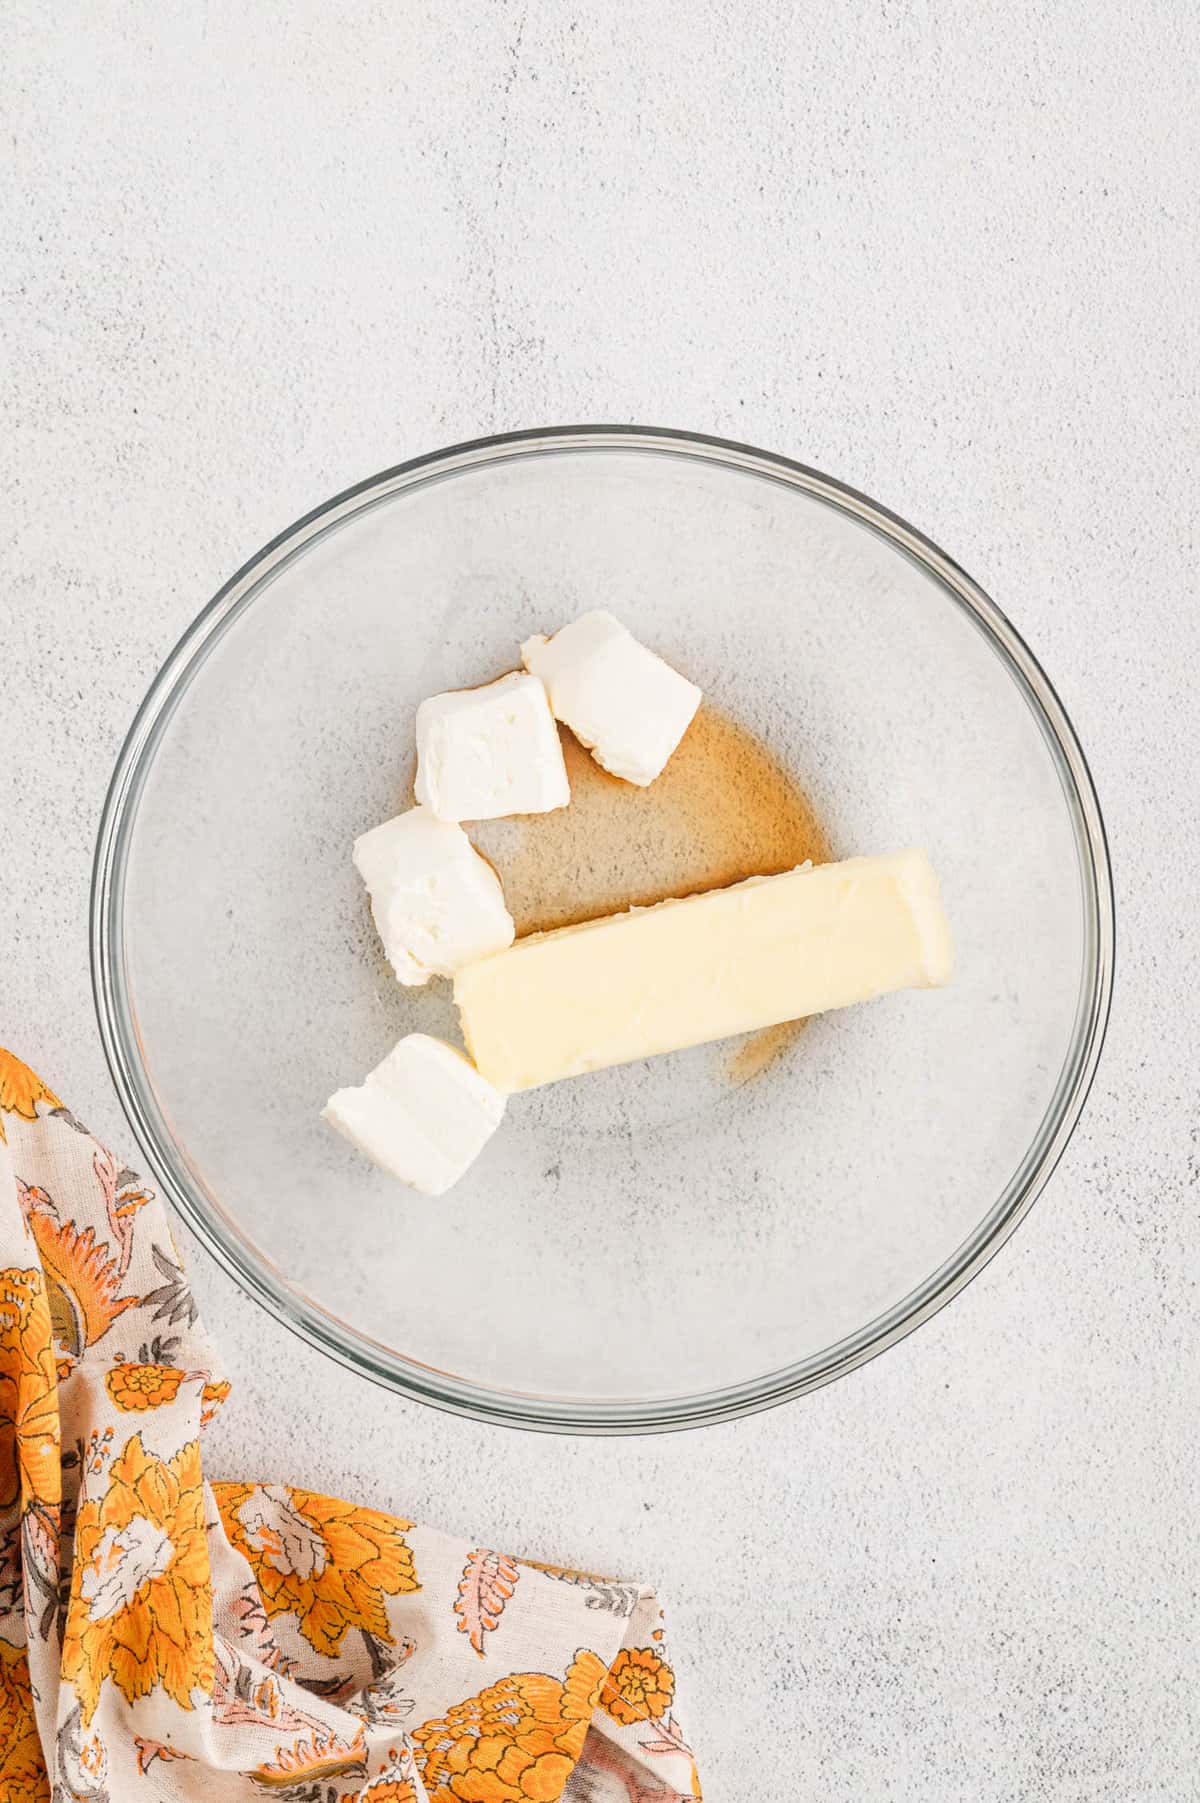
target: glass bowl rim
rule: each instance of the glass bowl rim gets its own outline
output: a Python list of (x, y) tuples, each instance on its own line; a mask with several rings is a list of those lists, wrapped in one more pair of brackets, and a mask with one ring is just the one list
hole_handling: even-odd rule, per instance
[[(209, 1254), (239, 1287), (291, 1331), (349, 1369), (407, 1397), (483, 1422), (550, 1432), (605, 1434), (661, 1432), (730, 1420), (780, 1404), (842, 1376), (905, 1337), (949, 1302), (1007, 1241), (1045, 1186), (1075, 1128), (1098, 1067), (1111, 1005), (1115, 955), (1114, 893), (1104, 824), (1087, 760), (1065, 710), (1041, 665), (1001, 610), (953, 560), (903, 519), (849, 486), (793, 459), (723, 438), (667, 428), (592, 424), (494, 434), (402, 462), (335, 495), (272, 539), (229, 579), (189, 625), (153, 679), (122, 744), (103, 806), (93, 865), (89, 935), (93, 994), (105, 1057), (125, 1115), (154, 1178)], [(1013, 1176), (970, 1235), (914, 1290), (859, 1330), (800, 1362), (723, 1389), (638, 1403), (627, 1398), (587, 1400), (494, 1390), (406, 1357), (336, 1317), (288, 1282), (278, 1267), (241, 1234), (215, 1197), (206, 1191), (174, 1145), (142, 1062), (123, 949), (123, 905), (128, 858), (140, 794), (171, 716), (215, 646), (268, 579), (341, 524), (403, 492), (474, 469), (517, 459), (593, 450), (653, 452), (752, 473), (814, 497), (872, 531), (921, 567), (982, 633), (1029, 705), (1056, 764), (1074, 827), (1085, 912), (1085, 966), (1070, 1045), (1042, 1121)]]

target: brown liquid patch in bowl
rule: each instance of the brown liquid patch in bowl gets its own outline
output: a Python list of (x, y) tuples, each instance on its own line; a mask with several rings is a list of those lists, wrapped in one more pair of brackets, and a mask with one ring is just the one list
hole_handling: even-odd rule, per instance
[(728, 1077), (736, 1085), (744, 1084), (763, 1074), (793, 1042), (808, 1022), (803, 1018), (798, 1020), (776, 1024), (750, 1036), (730, 1057), (728, 1065)]
[[(561, 733), (572, 798), (570, 807), (549, 814), (481, 824), (470, 829), (473, 840), (498, 868), (518, 935), (565, 926), (625, 909), (732, 884), (752, 875), (779, 873), (810, 859), (818, 864), (831, 858), (828, 838), (804, 792), (755, 738), (705, 703), (660, 778), (644, 790), (609, 776), (564, 728)], [(791, 1041), (803, 1022), (767, 1029), (739, 1047), (730, 1064), (730, 1077), (739, 1084), (761, 1073)]]

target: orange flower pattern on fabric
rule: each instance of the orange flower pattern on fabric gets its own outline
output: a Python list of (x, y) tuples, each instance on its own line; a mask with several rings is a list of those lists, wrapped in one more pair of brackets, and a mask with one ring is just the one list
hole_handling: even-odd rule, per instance
[(565, 1715), (572, 1721), (590, 1721), (599, 1705), (601, 1690), (607, 1675), (607, 1667), (594, 1653), (579, 1652), (565, 1674), (563, 1706)]
[(61, 1499), (60, 1435), (57, 1396), (57, 1374), (49, 1308), (41, 1273), (33, 1269), (10, 1268), (0, 1272), (0, 1512), (6, 1512), (20, 1500), (26, 1508), (37, 1502), (55, 1508)]
[(216, 1415), (231, 1392), (231, 1384), (224, 1379), (216, 1382), (206, 1383), (202, 1390), (201, 1426), (207, 1426)]
[(582, 1749), (595, 1698), (606, 1674), (605, 1664), (593, 1652), (579, 1652), (562, 1682), (542, 1673), (514, 1674), (450, 1710), (443, 1719), (425, 1724), (414, 1736), (421, 1775), (431, 1803), (557, 1803)]
[(73, 1222), (60, 1223), (53, 1212), (38, 1208), (31, 1214), (30, 1225), (46, 1279), (55, 1337), (63, 1351), (76, 1358), (102, 1338), (124, 1312), (139, 1305), (137, 1296), (120, 1297), (120, 1268), (105, 1242), (97, 1243), (92, 1226), (77, 1231)]
[(59, 1099), (29, 1068), (11, 1053), (0, 1047), (0, 1111), (14, 1113), (31, 1122), (37, 1118), (37, 1102), (44, 1101), (51, 1109), (61, 1106)]
[(604, 1683), (599, 1699), (601, 1706), (613, 1720), (624, 1725), (661, 1718), (667, 1712), (673, 1700), (675, 1681), (672, 1669), (652, 1647), (624, 1649), (619, 1652)]
[(210, 1578), (198, 1441), (189, 1442), (167, 1462), (145, 1452), (140, 1434), (133, 1437), (111, 1464), (103, 1497), (80, 1504), (75, 1526), (75, 1559), (62, 1653), (62, 1675), (76, 1687), (86, 1725), (94, 1715), (103, 1682), (109, 1678), (129, 1703), (160, 1686), (181, 1709), (193, 1708), (193, 1691), (211, 1692), (213, 1667)]
[(349, 1741), (332, 1734), (315, 1733), (309, 1738), (299, 1740), (291, 1746), (278, 1748), (274, 1760), (255, 1769), (254, 1776), (258, 1784), (267, 1788), (285, 1787), (344, 1774), (365, 1763), (366, 1747), (361, 1730), (354, 1739)]
[(302, 1635), (312, 1648), (331, 1657), (337, 1655), (348, 1632), (355, 1628), (389, 1645), (392, 1640), (385, 1599), (419, 1589), (411, 1551), (404, 1536), (413, 1524), (308, 1491), (276, 1485), (217, 1484), (214, 1492), (228, 1538), (251, 1564), (269, 1620), (283, 1614), (293, 1614)]
[(100, 1789), (107, 1774), (107, 1755), (105, 1746), (98, 1736), (93, 1735), (81, 1745), (79, 1752), (79, 1763), (81, 1771), (96, 1789)]
[(159, 1201), (16, 1059), (0, 1054), (0, 1295), (0, 1803), (49, 1803), (49, 1799), (223, 1794), (235, 1799), (336, 1794), (376, 1803), (557, 1803), (578, 1764), (616, 1795), (699, 1796), (690, 1752), (670, 1706), (674, 1688), (653, 1595), (637, 1584), (516, 1560), (321, 1494), (275, 1484), (203, 1484), (199, 1430), (230, 1394), (196, 1318), (196, 1307)]
[(179, 1369), (152, 1364), (118, 1363), (105, 1373), (105, 1386), (113, 1402), (123, 1411), (143, 1411), (157, 1408), (173, 1401), (187, 1373)]
[(373, 1784), (360, 1794), (361, 1803), (418, 1803), (417, 1791), (413, 1783), (406, 1779), (385, 1779), (381, 1782)]
[(50, 1791), (42, 1758), (34, 1710), (26, 1650), (0, 1639), (0, 1796), (8, 1803), (49, 1803)]
[(134, 1736), (134, 1744), (138, 1775), (144, 1776), (155, 1762), (169, 1763), (174, 1761), (189, 1759), (191, 1755), (160, 1742), (140, 1736)]
[(485, 1636), (496, 1631), (504, 1610), (519, 1580), (519, 1568), (510, 1558), (488, 1549), (474, 1549), (465, 1565), (454, 1605), (460, 1631), (468, 1636), (469, 1642), (479, 1657), (483, 1658)]

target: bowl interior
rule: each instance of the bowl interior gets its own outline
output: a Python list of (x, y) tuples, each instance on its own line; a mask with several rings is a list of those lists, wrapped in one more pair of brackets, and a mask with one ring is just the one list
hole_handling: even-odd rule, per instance
[[(113, 1019), (151, 1165), (225, 1259), (277, 1286), (276, 1305), (378, 1375), (524, 1418), (559, 1412), (577, 1424), (685, 1416), (715, 1392), (755, 1398), (784, 1370), (820, 1371), (840, 1344), (918, 1311), (914, 1293), (1018, 1204), (1078, 1088), (1082, 1030), (1097, 993), (1094, 869), (1062, 749), (997, 632), (881, 515), (852, 510), (819, 482), (701, 447), (615, 440), (499, 449), (378, 484), (307, 528), (233, 587), (165, 673), (125, 772), (108, 895)], [(959, 960), (950, 988), (883, 999), (768, 1038), (701, 1048), (522, 1095), (472, 1173), (441, 1202), (412, 1196), (366, 1165), (318, 1119), (327, 1093), (362, 1076), (406, 1030), (457, 1035), (446, 985), (405, 991), (388, 974), (349, 855), (354, 836), (410, 803), (415, 706), (431, 692), (481, 682), (515, 665), (520, 638), (603, 605), (704, 688), (707, 704), (659, 794), (637, 799), (573, 754), (577, 804), (553, 821), (496, 822), (474, 834), (505, 877), (523, 928), (818, 857), (926, 846), (940, 875)]]

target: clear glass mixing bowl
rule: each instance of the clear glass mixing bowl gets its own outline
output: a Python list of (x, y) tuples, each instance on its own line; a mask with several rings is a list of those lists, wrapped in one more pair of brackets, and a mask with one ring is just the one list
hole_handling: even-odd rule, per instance
[[(1044, 1185), (1078, 1117), (1100, 1050), (1112, 982), (1112, 898), (1100, 812), (1080, 747), (1048, 680), (1004, 616), (948, 558), (895, 516), (821, 474), (743, 446), (664, 431), (584, 427), (495, 438), (412, 462), (359, 485), (288, 529), (239, 572), (199, 616), (157, 677), (122, 748), (100, 829), (93, 896), (93, 968), (101, 1032), (120, 1096), (154, 1177), (218, 1261), (277, 1318), (352, 1368), (411, 1396), (495, 1422), (574, 1431), (648, 1431), (724, 1419), (798, 1394), (859, 1364), (910, 1330), (954, 1294), (1003, 1242)], [(441, 1202), (410, 1195), (363, 1162), (318, 1119), (328, 1092), (363, 1075), (405, 1030), (456, 1031), (445, 985), (405, 991), (388, 975), (348, 853), (354, 836), (408, 803), (415, 707), (427, 693), (480, 682), (514, 665), (520, 639), (597, 605), (610, 608), (706, 690), (706, 708), (658, 797), (638, 803), (573, 755), (578, 800), (558, 822), (500, 822), (477, 835), (504, 875), (524, 927), (819, 856), (926, 846), (939, 872), (959, 958), (950, 988), (889, 998), (745, 1044), (716, 1044), (520, 1096), (475, 1169)]]

